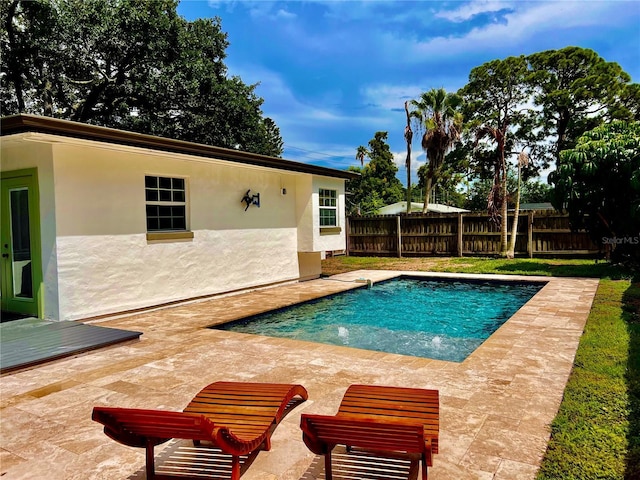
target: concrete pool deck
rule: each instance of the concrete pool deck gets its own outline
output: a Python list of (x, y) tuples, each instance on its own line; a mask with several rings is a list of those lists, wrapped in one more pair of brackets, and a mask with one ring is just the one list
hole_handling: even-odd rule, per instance
[[(99, 325), (144, 332), (139, 341), (115, 346), (1, 376), (0, 381), (0, 473), (3, 479), (144, 479), (144, 451), (119, 445), (104, 435), (100, 425), (90, 420), (93, 405), (180, 410), (206, 385), (217, 380), (300, 383), (308, 389), (310, 399), (288, 414), (273, 435), (271, 452), (260, 452), (241, 479), (246, 480), (313, 480), (323, 478), (322, 460), (310, 453), (301, 441), (300, 412), (334, 414), (348, 385), (359, 383), (439, 389), (441, 405), (440, 450), (429, 473), (431, 480), (534, 479), (549, 438), (549, 425), (556, 414), (598, 283), (596, 279), (536, 277), (549, 283), (465, 361), (457, 363), (208, 329), (210, 325), (361, 286), (352, 281), (367, 277), (375, 282), (402, 274), (528, 280), (534, 277), (379, 271), (350, 272), (325, 279), (290, 284), (100, 320)], [(365, 472), (366, 466), (355, 464), (355, 478), (389, 478)], [(156, 448), (161, 457), (169, 455), (181, 446), (170, 443), (165, 449)], [(346, 456), (335, 455), (335, 462), (346, 462)]]

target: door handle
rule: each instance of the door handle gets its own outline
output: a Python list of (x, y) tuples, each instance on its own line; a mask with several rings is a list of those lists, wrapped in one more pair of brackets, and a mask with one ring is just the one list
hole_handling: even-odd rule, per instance
[(4, 258), (8, 258), (9, 254), (8, 256), (8, 253), (3, 253), (2, 256)]

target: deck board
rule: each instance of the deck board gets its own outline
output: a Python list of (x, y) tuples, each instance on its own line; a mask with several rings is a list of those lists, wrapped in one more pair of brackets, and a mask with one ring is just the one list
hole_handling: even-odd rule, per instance
[(139, 338), (142, 332), (124, 330), (85, 324), (73, 321), (52, 322), (31, 318), (4, 323), (0, 324), (0, 374), (60, 358)]

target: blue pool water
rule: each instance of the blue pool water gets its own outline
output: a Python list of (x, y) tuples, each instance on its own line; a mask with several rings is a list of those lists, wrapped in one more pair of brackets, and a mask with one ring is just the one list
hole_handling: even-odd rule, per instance
[(269, 336), (289, 338), (450, 361), (462, 361), (542, 288), (543, 283), (502, 283), (428, 280), (404, 277), (376, 284), (371, 288), (362, 288), (221, 325), (212, 328)]

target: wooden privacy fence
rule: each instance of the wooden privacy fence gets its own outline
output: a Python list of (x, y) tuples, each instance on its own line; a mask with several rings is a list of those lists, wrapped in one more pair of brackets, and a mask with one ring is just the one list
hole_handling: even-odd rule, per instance
[[(500, 230), (484, 213), (462, 213), (440, 214), (431, 214), (389, 215), (358, 217), (349, 217), (347, 228), (347, 254), (357, 256), (436, 256), (493, 255), (499, 253), (500, 241)], [(601, 250), (591, 240), (585, 231), (574, 232), (570, 229), (568, 215), (551, 212), (527, 212), (519, 214), (515, 253), (519, 256), (554, 256), (559, 255), (592, 256)], [(514, 215), (508, 214), (508, 229), (510, 237)]]

